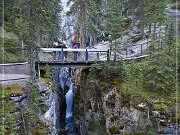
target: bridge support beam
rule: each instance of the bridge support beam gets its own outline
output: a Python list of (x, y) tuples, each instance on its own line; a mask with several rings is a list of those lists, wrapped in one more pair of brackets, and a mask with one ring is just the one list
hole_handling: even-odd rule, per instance
[(35, 76), (37, 80), (40, 76), (40, 72), (39, 63), (37, 62), (35, 62)]
[(88, 50), (86, 48), (85, 57), (85, 62), (88, 63)]
[(62, 47), (61, 56), (61, 62), (64, 63), (64, 52)]
[(110, 59), (110, 50), (108, 50), (107, 53), (107, 60), (109, 63)]
[(99, 53), (98, 51), (97, 56), (97, 61), (99, 61), (100, 60)]

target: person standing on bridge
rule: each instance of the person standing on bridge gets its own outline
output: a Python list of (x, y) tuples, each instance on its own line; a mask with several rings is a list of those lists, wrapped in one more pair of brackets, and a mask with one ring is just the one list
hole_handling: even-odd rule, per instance
[[(63, 40), (62, 39), (58, 39), (58, 45), (57, 48), (68, 48), (66, 42)], [(64, 52), (65, 58), (67, 58), (67, 51)], [(60, 54), (61, 55), (61, 54)], [(61, 56), (60, 56), (61, 57)]]
[[(57, 42), (54, 42), (53, 45), (54, 48), (67, 48), (67, 46), (65, 42), (66, 41), (61, 40), (63, 39), (58, 39)], [(61, 57), (61, 53), (57, 51), (53, 51), (53, 59), (54, 61), (58, 60), (57, 56), (59, 56), (59, 59)], [(65, 51), (64, 54), (65, 54), (65, 58), (67, 58), (67, 51)]]
[(68, 48), (68, 47), (65, 41), (61, 39), (59, 39), (58, 42), (58, 48)]
[[(74, 51), (74, 59), (76, 63), (77, 61), (78, 52), (76, 51)], [(76, 43), (73, 45), (73, 49), (78, 49), (78, 45)]]
[[(57, 51), (53, 51), (53, 60), (56, 61), (57, 59), (57, 54), (58, 52)], [(53, 44), (53, 48), (58, 48), (58, 42), (54, 42)]]

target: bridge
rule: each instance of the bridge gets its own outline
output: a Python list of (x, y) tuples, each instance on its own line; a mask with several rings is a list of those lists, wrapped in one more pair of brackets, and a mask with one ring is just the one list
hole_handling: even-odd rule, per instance
[(69, 49), (59, 48), (40, 48), (37, 55), (38, 55), (38, 59), (37, 63), (41, 66), (43, 66), (47, 64), (51, 66), (57, 65), (62, 66), (85, 66), (94, 63), (95, 61), (98, 62), (105, 62), (110, 60), (110, 50), (108, 49), (73, 49), (67, 48)]
[[(40, 70), (39, 69), (47, 65), (51, 67), (51, 68), (58, 67), (81, 67), (90, 66), (94, 63), (96, 62), (101, 63), (109, 62), (111, 61), (113, 57), (112, 57), (110, 49), (76, 49), (66, 48), (68, 49), (60, 48), (40, 48), (37, 52), (37, 61), (35, 61), (35, 70), (37, 74), (37, 76), (38, 78), (40, 74)], [(143, 58), (149, 56), (147, 55), (143, 55), (142, 53), (138, 56), (134, 57), (127, 57), (120, 60), (127, 60), (138, 59)], [(142, 50), (140, 51), (142, 52)]]
[(45, 66), (47, 65), (51, 67), (51, 68), (56, 67), (76, 67), (89, 66), (93, 64), (95, 62), (105, 62), (110, 61), (110, 50), (108, 49), (76, 49), (66, 48), (68, 49), (62, 48), (40, 48), (37, 53), (37, 60), (35, 63), (35, 70), (37, 74), (37, 77), (39, 77), (40, 73), (40, 68)]

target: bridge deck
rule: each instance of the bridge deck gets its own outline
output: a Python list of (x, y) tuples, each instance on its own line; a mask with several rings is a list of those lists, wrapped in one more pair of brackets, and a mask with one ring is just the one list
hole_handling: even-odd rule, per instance
[[(41, 56), (38, 61), (35, 62), (35, 68), (37, 75), (38, 78), (39, 74), (39, 69), (47, 65), (51, 67), (51, 68), (64, 67), (89, 67), (93, 65), (91, 64), (98, 63), (103, 63), (111, 61), (110, 52), (108, 49), (101, 50), (93, 49), (71, 49), (53, 48), (41, 48), (38, 53), (38, 56)], [(144, 58), (148, 56), (149, 55), (139, 55), (141, 56), (131, 57), (127, 57), (123, 59), (122, 58), (116, 59), (119, 60), (131, 60)], [(47, 57), (47, 59), (44, 59), (44, 57)], [(43, 54), (45, 55), (42, 55)]]
[[(51, 61), (47, 62), (48, 61), (44, 62), (37, 62), (37, 64), (38, 64), (40, 68), (46, 66), (47, 65), (51, 67), (51, 68), (64, 67), (90, 67), (93, 65), (91, 64), (99, 63), (99, 62), (92, 61), (88, 61), (88, 63), (79, 61), (79, 62), (74, 63), (74, 62), (69, 63), (71, 62), (60, 63), (62, 62), (49, 62)], [(107, 61), (100, 61), (100, 63), (105, 63)]]
[[(105, 63), (108, 61), (104, 60), (106, 61), (90, 61), (86, 62), (84, 61), (70, 62), (71, 61), (66, 62), (66, 61), (62, 63), (63, 62), (57, 61), (39, 61), (35, 62), (39, 65), (40, 68), (45, 66), (48, 65), (52, 68), (63, 67), (90, 67), (93, 65), (91, 64), (100, 63)], [(119, 59), (116, 61), (121, 60), (126, 61), (140, 59), (148, 57), (148, 55), (140, 55), (142, 56), (129, 57), (121, 59)], [(111, 59), (110, 61), (112, 61)]]

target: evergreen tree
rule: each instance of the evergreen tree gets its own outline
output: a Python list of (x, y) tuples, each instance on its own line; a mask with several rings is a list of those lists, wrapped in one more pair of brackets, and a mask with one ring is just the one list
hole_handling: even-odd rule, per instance
[(79, 33), (80, 41), (80, 46), (81, 48), (85, 48), (86, 46), (86, 33), (89, 32), (93, 34), (101, 33), (100, 32), (99, 27), (100, 27), (102, 20), (101, 4), (101, 0), (69, 0), (74, 2), (70, 10), (69, 14), (75, 14), (77, 18), (77, 33)]
[(108, 32), (112, 37), (113, 41), (114, 40), (116, 41), (111, 44), (111, 45), (114, 50), (114, 60), (116, 60), (116, 52), (121, 50), (121, 36), (127, 32), (127, 31), (130, 27), (131, 21), (130, 19), (124, 11), (125, 7), (128, 5), (128, 1), (126, 0), (121, 1), (117, 0), (112, 0), (110, 1), (105, 1), (104, 5), (105, 5), (106, 9), (107, 8), (105, 13), (104, 14), (104, 24), (105, 22), (104, 30)]
[(160, 48), (156, 46), (158, 45), (154, 45), (155, 43), (155, 42), (151, 45), (155, 47), (154, 48), (152, 51), (153, 51), (149, 59), (149, 64), (147, 67), (147, 71), (146, 69), (145, 74), (146, 86), (150, 89), (157, 90), (162, 92), (171, 93), (175, 91), (176, 71), (175, 67), (176, 63), (176, 54), (173, 52), (176, 52), (175, 39), (173, 32), (173, 25), (171, 24), (168, 28), (167, 26), (166, 34), (164, 38), (164, 42), (162, 47)]
[(85, 40), (86, 26), (86, 19), (87, 11), (86, 13), (87, 5), (87, 0), (70, 0), (74, 2), (72, 6), (71, 5), (70, 14), (76, 14), (77, 18), (77, 33), (79, 33), (80, 37), (79, 35), (80, 39), (80, 47), (83, 48), (85, 47), (85, 42), (86, 44)]
[(46, 41), (53, 39), (50, 37), (56, 37), (60, 31), (60, 23), (58, 15), (61, 9), (61, 7), (59, 3), (61, 1), (57, 0), (52, 0), (54, 1), (46, 0), (48, 1), (35, 0), (15, 1), (7, 0), (4, 7), (5, 9), (5, 28), (7, 31), (11, 31), (13, 32), (20, 37), (20, 39), (24, 41), (25, 42), (27, 46), (31, 47), (38, 44), (46, 42), (41, 42), (45, 39)]

